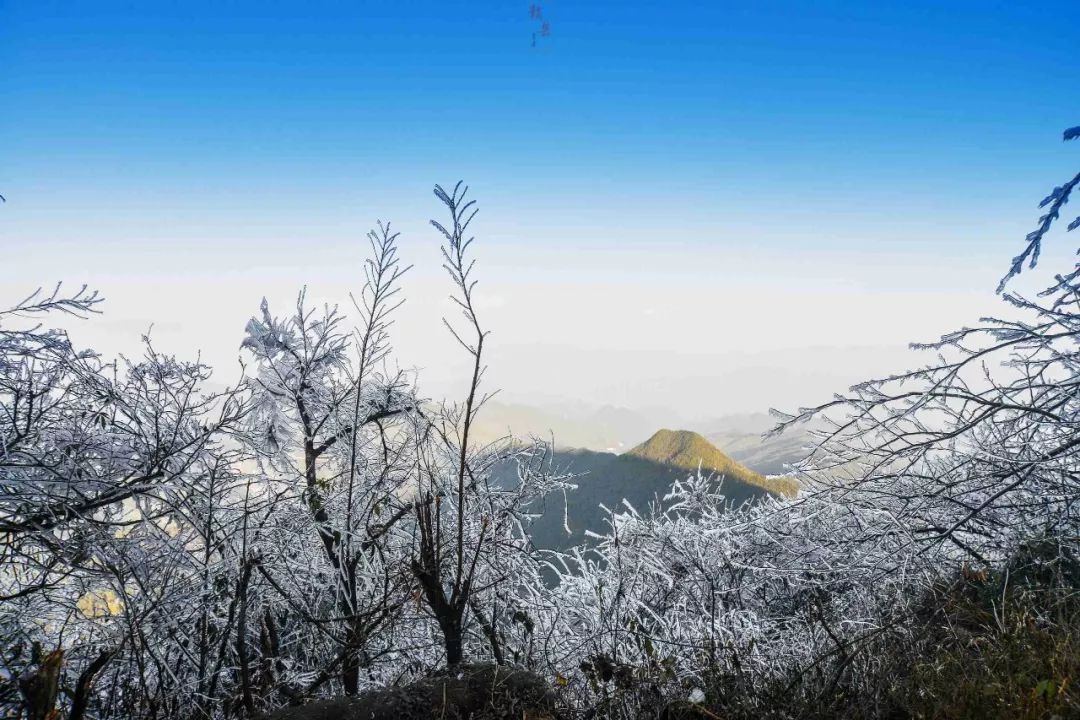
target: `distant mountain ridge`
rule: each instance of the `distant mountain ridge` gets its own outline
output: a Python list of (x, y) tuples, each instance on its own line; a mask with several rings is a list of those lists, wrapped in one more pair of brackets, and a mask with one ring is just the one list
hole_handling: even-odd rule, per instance
[(485, 442), (508, 436), (525, 437), (533, 435), (546, 439), (553, 438), (560, 450), (579, 448), (608, 452), (622, 452), (649, 435), (659, 423), (671, 421), (663, 414), (655, 418), (645, 411), (635, 411), (608, 405), (596, 407), (550, 407), (513, 403), (492, 402), (486, 404), (472, 435), (479, 441)]
[(764, 475), (776, 475), (788, 472), (791, 466), (806, 457), (813, 442), (808, 426), (795, 427), (778, 436), (763, 437), (763, 433), (775, 426), (775, 419), (764, 413), (745, 413), (703, 418), (690, 418), (666, 408), (640, 408), (633, 410), (624, 407), (579, 405), (536, 406), (520, 403), (493, 402), (487, 404), (471, 434), (478, 442), (488, 442), (511, 435), (523, 438), (532, 435), (553, 440), (558, 450), (585, 449), (598, 452), (619, 453), (626, 452), (654, 434), (658, 426), (677, 427), (698, 433), (719, 450), (738, 463)]

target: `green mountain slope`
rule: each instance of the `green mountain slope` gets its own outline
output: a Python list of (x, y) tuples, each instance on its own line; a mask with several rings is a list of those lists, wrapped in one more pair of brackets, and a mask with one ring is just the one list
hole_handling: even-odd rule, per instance
[(627, 452), (625, 456), (635, 457), (692, 472), (700, 467), (705, 472), (723, 475), (727, 484), (735, 481), (759, 487), (771, 493), (790, 496), (797, 492), (798, 487), (794, 480), (783, 478), (768, 478), (740, 464), (719, 450), (703, 436), (695, 432), (660, 429), (648, 440)]
[[(608, 515), (600, 506), (621, 512), (624, 499), (641, 512), (646, 511), (650, 503), (661, 500), (674, 482), (697, 470), (700, 459), (703, 472), (723, 477), (722, 491), (727, 501), (737, 505), (771, 494), (793, 494), (797, 486), (791, 480), (767, 478), (737, 463), (696, 433), (661, 430), (645, 443), (622, 455), (584, 450), (562, 450), (554, 453), (553, 464), (558, 470), (574, 473), (578, 488), (567, 493), (565, 503), (561, 494), (548, 497), (528, 509), (537, 516), (528, 530), (537, 548), (563, 549), (586, 541), (585, 531), (604, 532)], [(504, 481), (513, 482), (512, 467), (496, 468), (496, 476), (505, 473)]]

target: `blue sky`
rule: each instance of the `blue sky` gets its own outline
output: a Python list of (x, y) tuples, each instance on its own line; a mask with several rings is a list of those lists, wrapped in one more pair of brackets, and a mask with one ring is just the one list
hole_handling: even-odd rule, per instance
[[(1060, 131), (1080, 122), (1080, 7), (1074, 3), (714, 2), (540, 2), (552, 33), (532, 47), (529, 2), (174, 2), (84, 3), (0, 0), (0, 190), (9, 200), (0, 213), (0, 243), (14, 249), (21, 283), (92, 282), (110, 297), (108, 330), (84, 331), (122, 349), (147, 321), (180, 350), (196, 345), (219, 365), (234, 354), (240, 328), (263, 294), (284, 300), (305, 283), (332, 300), (354, 285), (363, 232), (377, 218), (394, 219), (403, 231), (403, 251), (417, 266), (407, 288), (417, 300), (403, 319), (403, 361), (430, 368), (436, 388), (442, 364), (429, 339), (439, 326), (437, 240), (425, 225), (434, 211), (430, 184), (466, 178), (482, 205), (481, 237), (493, 328), (503, 342), (501, 384), (524, 394), (588, 395), (595, 402), (634, 403), (636, 377), (652, 372), (665, 398), (688, 377), (718, 378), (700, 404), (726, 403), (735, 391), (721, 380), (778, 357), (892, 347), (944, 331), (993, 303), (992, 288), (1033, 219), (1038, 198), (1075, 166), (1075, 148), (1061, 146)], [(869, 360), (810, 378), (804, 363), (791, 359), (786, 371), (816, 392), (889, 363)], [(563, 363), (582, 379), (556, 392), (549, 371)], [(605, 386), (614, 361), (629, 354), (641, 359)], [(739, 410), (765, 401), (739, 380)], [(695, 337), (703, 317), (717, 325), (711, 337)]]

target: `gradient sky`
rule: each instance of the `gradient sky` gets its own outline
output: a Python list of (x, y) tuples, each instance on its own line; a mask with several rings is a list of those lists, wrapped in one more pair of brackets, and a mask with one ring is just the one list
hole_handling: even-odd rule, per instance
[[(424, 387), (433, 396), (458, 390), (465, 374), (439, 319), (449, 309), (430, 218), (440, 212), (430, 186), (466, 179), (482, 209), (476, 223), (482, 315), (492, 332), (489, 382), (517, 401), (581, 401), (713, 415), (814, 402), (858, 379), (912, 364), (900, 349), (996, 310), (993, 288), (1036, 217), (1036, 204), (1050, 187), (1075, 171), (1077, 149), (1060, 143), (1062, 129), (1080, 123), (1080, 4), (1018, 2), (540, 2), (552, 33), (532, 47), (529, 2), (64, 2), (0, 0), (0, 156), (2, 303), (57, 281), (92, 284), (108, 298), (105, 317), (73, 327), (74, 336), (110, 352), (130, 352), (152, 321), (157, 344), (187, 357), (197, 351), (230, 378), (244, 325), (264, 294), (281, 313), (305, 283), (316, 300), (342, 301), (359, 285), (364, 232), (380, 217), (402, 230), (402, 255), (413, 265), (397, 330), (400, 363), (421, 368)], [(1069, 244), (1059, 235), (1047, 250), (1046, 273), (1069, 261)]]

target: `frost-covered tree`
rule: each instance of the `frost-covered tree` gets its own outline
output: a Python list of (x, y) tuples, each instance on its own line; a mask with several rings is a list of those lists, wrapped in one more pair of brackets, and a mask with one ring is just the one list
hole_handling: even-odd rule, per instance
[(396, 526), (411, 513), (416, 442), (410, 415), (418, 410), (408, 374), (388, 369), (390, 316), (399, 303), (397, 283), (404, 271), (397, 259), (396, 236), (387, 225), (369, 233), (372, 254), (365, 264), (366, 283), (354, 303), (360, 322), (350, 331), (337, 308), (310, 309), (303, 292), (289, 317), (275, 318), (264, 300), (261, 319), (250, 320), (244, 346), (255, 358), (255, 372), (250, 385), (255, 402), (250, 439), (260, 461), (270, 508), (255, 534), (252, 562), (265, 589), (264, 616), (306, 628), (302, 653), (308, 657), (297, 690), (308, 694), (336, 675), (346, 693), (355, 693), (361, 686), (360, 675), (382, 656), (395, 651), (389, 635), (406, 597), (406, 576), (401, 572), (404, 556)]
[[(920, 547), (947, 544), (959, 555), (981, 563), (997, 561), (1021, 538), (1039, 533), (1067, 533), (1076, 530), (1076, 503), (1080, 496), (1080, 407), (1075, 390), (1080, 379), (1080, 267), (1056, 276), (1056, 282), (1034, 300), (1003, 290), (1026, 262), (1034, 268), (1045, 236), (1053, 228), (1080, 179), (1078, 175), (1052, 191), (1040, 204), (1046, 209), (998, 288), (1010, 309), (1010, 318), (985, 317), (976, 327), (960, 329), (932, 343), (913, 346), (937, 352), (937, 360), (920, 369), (857, 385), (850, 394), (782, 419), (786, 422), (817, 416), (833, 418), (816, 451), (801, 468), (807, 480), (816, 487), (836, 487), (854, 506), (888, 509), (896, 519), (894, 531)], [(1076, 128), (1064, 133), (1067, 141), (1080, 135)], [(1068, 224), (1067, 231), (1080, 226), (1079, 217)]]
[[(32, 667), (51, 668), (53, 691), (35, 698), (46, 712), (58, 694), (69, 699), (69, 717), (80, 717), (89, 703), (94, 677), (109, 666), (118, 673), (131, 661), (151, 662), (141, 649), (153, 625), (148, 619), (182, 597), (171, 580), (184, 572), (177, 558), (189, 555), (182, 539), (192, 500), (210, 458), (229, 455), (221, 441), (237, 428), (247, 408), (237, 389), (208, 393), (209, 368), (159, 353), (147, 339), (143, 358), (106, 363), (96, 353), (76, 349), (65, 332), (42, 325), (51, 312), (83, 318), (96, 312), (101, 298), (85, 290), (62, 296), (59, 287), (49, 295), (36, 293), (0, 315), (0, 533), (4, 537), (0, 575), (0, 633), (3, 639), (6, 681), (0, 702), (17, 703), (16, 684), (21, 684), (24, 697), (41, 677)], [(142, 675), (145, 689), (154, 682), (146, 669)], [(161, 592), (159, 597), (138, 588), (140, 584)]]
[[(491, 657), (501, 663), (507, 659), (506, 640), (518, 629), (529, 635), (528, 590), (540, 582), (539, 566), (524, 529), (527, 505), (547, 492), (564, 487), (562, 479), (551, 473), (544, 444), (520, 445), (507, 438), (481, 446), (472, 436), (475, 418), (489, 396), (483, 392), (484, 347), (488, 334), (476, 314), (474, 260), (470, 251), (474, 238), (466, 233), (477, 211), (474, 200), (466, 200), (467, 188), (459, 182), (449, 194), (437, 184), (433, 192), (449, 211), (449, 224), (430, 221), (443, 237), (442, 256), (454, 290), (451, 299), (461, 311), (464, 322), (457, 326), (444, 318), (444, 324), (471, 361), (472, 368), (464, 401), (441, 404), (432, 410), (421, 430), (423, 438), (419, 445), (415, 513), (417, 531), (411, 564), (426, 607), (440, 629), (446, 664), (454, 667), (465, 659), (469, 620), (474, 620), (486, 640)], [(496, 464), (510, 462), (517, 468), (512, 482), (496, 482), (493, 471)], [(522, 660), (528, 653), (528, 639), (515, 643), (514, 655)]]

